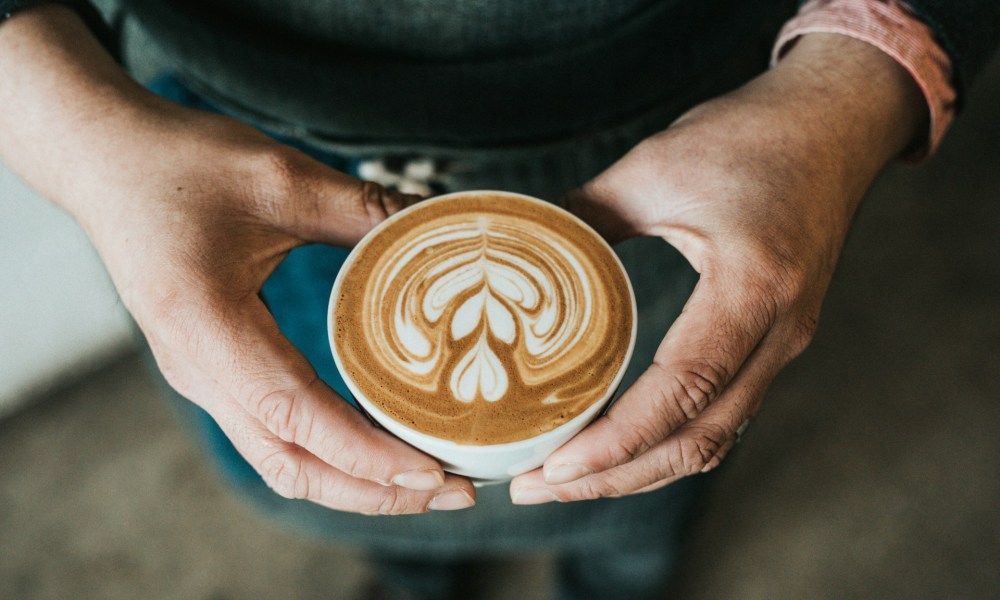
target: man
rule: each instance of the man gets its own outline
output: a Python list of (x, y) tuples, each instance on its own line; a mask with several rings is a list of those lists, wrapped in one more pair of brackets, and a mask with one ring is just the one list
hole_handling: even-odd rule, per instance
[[(811, 1), (795, 16), (794, 4), (766, 2), (595, 1), (543, 3), (441, 0), (401, 2), (126, 2), (126, 9), (176, 72), (152, 84), (159, 97), (136, 84), (96, 40), (108, 39), (86, 4), (19, 1), (0, 6), (13, 16), (1, 26), (0, 156), (35, 188), (74, 215), (92, 239), (170, 384), (209, 415), (231, 445), (218, 447), (236, 483), (281, 519), (358, 544), (373, 554), (391, 583), (425, 598), (455, 594), (457, 561), (468, 556), (547, 549), (562, 554), (559, 593), (567, 597), (653, 597), (671, 570), (677, 530), (697, 495), (701, 474), (719, 465), (757, 410), (774, 375), (807, 345), (854, 212), (871, 180), (890, 159), (925, 156), (939, 140), (958, 100), (996, 43), (1000, 11), (994, 3)], [(476, 489), (432, 460), (372, 426), (338, 395), (339, 379), (315, 341), (324, 315), (302, 309), (326, 288), (341, 252), (382, 219), (417, 199), (350, 176), (373, 174), (404, 189), (489, 187), (521, 191), (562, 202), (614, 242), (633, 238), (617, 247), (638, 288), (641, 335), (625, 391), (610, 411), (533, 472), (514, 479), (507, 499), (499, 488)], [(767, 55), (783, 24), (773, 68), (765, 70)], [(434, 514), (378, 520), (355, 515), (426, 513)], [(436, 167), (417, 178), (411, 166), (427, 159)], [(315, 503), (287, 502), (262, 489), (261, 479), (281, 496)], [(293, 251), (309, 241), (326, 246)]]

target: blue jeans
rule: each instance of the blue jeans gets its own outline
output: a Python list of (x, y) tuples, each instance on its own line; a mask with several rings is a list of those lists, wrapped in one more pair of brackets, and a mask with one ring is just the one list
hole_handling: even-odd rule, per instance
[[(439, 596), (430, 565), (516, 553), (554, 553), (561, 557), (558, 595), (568, 598), (643, 598), (655, 594), (672, 573), (681, 529), (705, 482), (705, 476), (691, 477), (657, 491), (629, 497), (576, 503), (515, 506), (508, 499), (506, 485), (480, 488), (476, 507), (464, 511), (393, 517), (370, 517), (330, 510), (306, 501), (287, 500), (273, 493), (207, 415), (186, 401), (179, 403), (225, 478), (248, 500), (275, 519), (308, 535), (351, 545), (382, 559), (384, 570), (401, 585), (428, 590), (428, 596)], [(594, 176), (647, 134), (648, 124), (557, 142), (544, 147), (455, 153), (445, 158), (453, 167), (442, 180), (449, 191), (476, 188), (504, 189), (550, 199)], [(351, 397), (333, 363), (325, 334), (326, 309), (331, 285), (348, 252), (343, 248), (315, 245), (294, 250), (265, 283), (261, 293), (282, 331), (310, 361), (322, 379), (346, 399)], [(639, 312), (638, 338), (634, 358), (622, 384), (623, 391), (648, 366), (660, 340), (690, 294), (698, 276), (675, 250), (660, 240), (644, 238), (627, 241), (615, 248), (634, 281)], [(152, 91), (184, 105), (207, 110), (215, 109), (169, 74), (151, 83)], [(353, 174), (359, 161), (367, 157), (329, 153), (293, 139), (281, 139), (337, 169)]]

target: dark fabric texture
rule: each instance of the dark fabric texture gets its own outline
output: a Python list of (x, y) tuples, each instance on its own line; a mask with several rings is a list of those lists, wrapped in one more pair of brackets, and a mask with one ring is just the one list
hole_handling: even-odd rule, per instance
[[(472, 2), (485, 15), (493, 15), (500, 6), (516, 7), (517, 15), (492, 23), (469, 12), (440, 8), (452, 1), (410, 0), (393, 4), (406, 18), (372, 9), (368, 3), (324, 2), (371, 32), (395, 23), (404, 29), (396, 47), (388, 34), (361, 46), (342, 29), (331, 30), (331, 39), (291, 31), (288, 11), (270, 0), (250, 0), (242, 12), (220, 0), (185, 1), (125, 0), (125, 7), (171, 62), (170, 66), (191, 88), (221, 107), (263, 127), (298, 137), (365, 144), (399, 143), (462, 148), (530, 145), (611, 127), (672, 101), (731, 62), (753, 56), (763, 71), (777, 30), (795, 11), (795, 1), (702, 0), (623, 0), (632, 10), (607, 9), (612, 18), (603, 23), (593, 14), (568, 9), (589, 4), (577, 2)], [(415, 39), (405, 24), (412, 18), (426, 23), (421, 37)], [(524, 34), (536, 28), (548, 33), (543, 36)], [(520, 40), (519, 44), (503, 43), (505, 36)], [(551, 7), (564, 6), (562, 14)]]
[(94, 5), (87, 0), (0, 0), (0, 22), (18, 11), (36, 5), (47, 3), (54, 3), (67, 6), (76, 11), (104, 48), (118, 60), (120, 55), (120, 50), (118, 37)]
[[(498, 56), (539, 52), (548, 41), (569, 45), (590, 43), (608, 35), (589, 21), (577, 34), (592, 36), (591, 40), (562, 36), (557, 21), (566, 16), (563, 3), (548, 3), (558, 8), (538, 11), (540, 22), (517, 30), (506, 47), (486, 34), (491, 29), (471, 30), (466, 36), (424, 44), (426, 31), (443, 32), (432, 20), (397, 20), (393, 29), (391, 1), (371, 2), (360, 10), (344, 12), (345, 3), (304, 2), (276, 7), (263, 0), (240, 2), (225, 0), (168, 3), (160, 0), (124, 0), (141, 15), (158, 40), (168, 49), (183, 50), (176, 55), (184, 62), (201, 55), (187, 70), (197, 79), (203, 79), (214, 70), (218, 76), (225, 72), (225, 57), (236, 58), (251, 71), (281, 70), (316, 55), (343, 53), (352, 62), (361, 58), (362, 66), (376, 66), (364, 59), (364, 54), (391, 55), (396, 50), (388, 40), (404, 38), (411, 56), (402, 58), (403, 66), (414, 57), (453, 60), (464, 51), (467, 57), (488, 58), (480, 55), (489, 44), (470, 45), (467, 40), (491, 38)], [(1000, 2), (993, 0), (906, 0), (913, 9), (935, 31), (937, 39), (952, 60), (959, 103), (1000, 42)], [(118, 38), (89, 0), (0, 0), (0, 20), (28, 6), (50, 1), (69, 6), (77, 11), (105, 48), (117, 58), (119, 54)], [(590, 16), (603, 13), (610, 24), (625, 28), (655, 5), (683, 4), (676, 1), (632, 0), (627, 2), (579, 3)], [(478, 17), (481, 22), (495, 22), (498, 16), (515, 12), (483, 13), (504, 4), (483, 0), (464, 3), (467, 17)], [(675, 37), (672, 30), (660, 31), (661, 45), (636, 47), (634, 53), (643, 67), (654, 67), (665, 55), (648, 50), (663, 50), (662, 40)], [(697, 23), (691, 24), (690, 6), (671, 7), (669, 21), (700, 35), (711, 31), (697, 31)], [(737, 2), (760, 13), (761, 5), (770, 4), (770, 11), (787, 12), (787, 2)], [(604, 74), (616, 73), (623, 92), (635, 93), (628, 84), (630, 70), (621, 71), (617, 65)], [(380, 23), (378, 29), (349, 28), (365, 22), (357, 16), (366, 11)], [(737, 35), (714, 39), (709, 35), (698, 42), (716, 44), (738, 39)], [(599, 92), (591, 103), (583, 102), (580, 111), (585, 113), (605, 99)], [(578, 104), (571, 94), (560, 95), (558, 100), (571, 109)], [(726, 1), (687, 3), (725, 8)], [(515, 118), (524, 116), (516, 102), (509, 111)], [(213, 41), (212, 30), (220, 25), (225, 34)], [(544, 61), (538, 67), (539, 72), (557, 66)], [(266, 54), (285, 48), (291, 55), (280, 52), (270, 60)], [(384, 34), (377, 41), (370, 41), (372, 31)], [(568, 63), (578, 62), (579, 56), (565, 56)], [(307, 8), (326, 5), (325, 13)], [(656, 68), (646, 73), (670, 74)], [(718, 8), (705, 13), (720, 17)], [(684, 56), (670, 56), (677, 62), (684, 62)], [(406, 95), (405, 86), (401, 91), (387, 96)], [(711, 61), (711, 50), (700, 53)], [(594, 87), (600, 90), (602, 82), (595, 78)], [(330, 44), (332, 32), (341, 38)], [(215, 49), (215, 58), (202, 51)], [(456, 129), (465, 125), (459, 115)], [(434, 4), (433, 0), (425, 0), (425, 8)], [(376, 97), (386, 89), (370, 92)], [(745, 14), (735, 21), (747, 22)], [(467, 96), (477, 95), (474, 86)], [(600, 70), (582, 76), (600, 75)], [(510, 65), (516, 71), (521, 71), (515, 63)]]
[[(215, 103), (263, 127), (316, 141), (334, 140), (352, 145), (404, 143), (435, 147), (489, 147), (532, 144), (565, 137), (570, 132), (589, 132), (626, 120), (672, 98), (735, 57), (758, 56), (763, 61), (780, 25), (794, 13), (795, 2), (734, 0), (636, 0), (532, 3), (489, 0), (374, 0), (364, 3), (306, 0), (277, 9), (271, 0), (179, 0), (122, 0), (146, 32), (157, 42), (185, 82)], [(995, 0), (912, 0), (909, 4), (931, 26), (953, 62), (959, 103), (1000, 40), (1000, 3)]]

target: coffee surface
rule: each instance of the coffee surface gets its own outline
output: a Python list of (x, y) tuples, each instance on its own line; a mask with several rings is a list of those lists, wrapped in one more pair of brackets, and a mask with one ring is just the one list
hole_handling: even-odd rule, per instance
[(335, 345), (344, 373), (367, 398), (389, 416), (417, 431), (463, 444), (484, 445), (523, 440), (560, 426), (606, 396), (628, 358), (634, 315), (628, 280), (610, 249), (568, 213), (521, 196), (498, 194), (463, 196), (416, 206), (386, 223), (379, 233), (362, 241), (342, 276), (334, 311)]

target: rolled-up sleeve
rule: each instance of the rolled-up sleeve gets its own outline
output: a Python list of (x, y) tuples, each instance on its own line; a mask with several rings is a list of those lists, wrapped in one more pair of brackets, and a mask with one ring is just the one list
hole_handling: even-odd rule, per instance
[(858, 39), (879, 48), (908, 71), (920, 89), (928, 105), (929, 125), (923, 143), (918, 143), (905, 158), (910, 161), (919, 162), (932, 154), (947, 130), (956, 112), (958, 91), (955, 82), (954, 63), (935, 30), (910, 8), (910, 3), (897, 0), (810, 0), (803, 4), (797, 16), (789, 21), (782, 30), (774, 47), (772, 61), (776, 62), (802, 35), (815, 32), (836, 33)]

